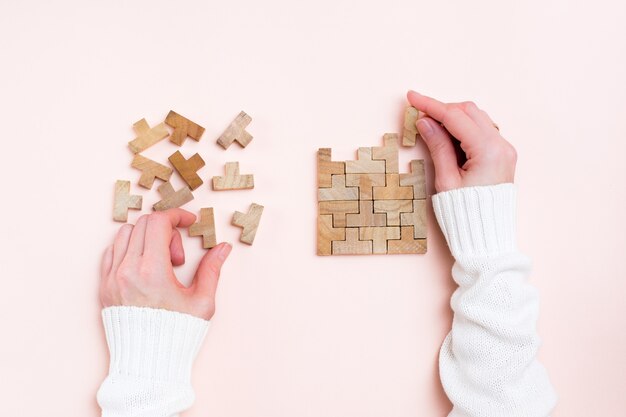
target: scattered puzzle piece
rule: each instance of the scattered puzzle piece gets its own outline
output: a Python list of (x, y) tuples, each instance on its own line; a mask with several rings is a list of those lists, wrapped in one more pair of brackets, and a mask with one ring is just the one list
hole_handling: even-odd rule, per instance
[(205, 128), (197, 124), (173, 111), (170, 111), (165, 119), (165, 123), (174, 129), (174, 130), (170, 137), (170, 141), (178, 146), (182, 145), (187, 137), (189, 137), (197, 141), (199, 141), (205, 130)]
[(332, 225), (335, 227), (342, 228), (346, 227), (346, 213), (359, 213), (359, 202), (355, 200), (351, 201), (342, 201), (333, 200), (329, 201), (319, 201), (319, 214), (322, 215), (332, 214)]
[(197, 153), (187, 160), (179, 151), (177, 151), (169, 157), (169, 161), (187, 184), (191, 190), (195, 190), (203, 184), (202, 179), (198, 176), (197, 171), (202, 168), (205, 164), (204, 160)]
[(414, 239), (413, 226), (401, 226), (401, 240), (388, 240), (388, 248), (387, 250), (389, 254), (422, 254), (426, 253), (427, 249), (426, 239)]
[(156, 177), (167, 182), (173, 172), (171, 168), (136, 153), (132, 162), (131, 166), (142, 171), (138, 184), (144, 188), (151, 189)]
[(332, 255), (357, 255), (372, 254), (373, 248), (373, 243), (370, 239), (365, 241), (359, 240), (359, 228), (345, 228), (345, 240), (332, 240)]
[(359, 200), (359, 214), (346, 214), (346, 227), (386, 226), (386, 214), (378, 213), (374, 213), (373, 204), (373, 200)]
[(409, 186), (400, 186), (399, 181), (399, 174), (386, 174), (386, 184), (384, 187), (378, 186), (373, 187), (373, 194), (374, 200), (399, 200), (406, 199), (411, 200), (413, 197), (413, 188)]
[(138, 153), (157, 143), (167, 137), (169, 133), (163, 122), (151, 128), (149, 126), (145, 119), (141, 119), (133, 125), (133, 127), (137, 135), (137, 137), (128, 143), (129, 147), (134, 154)]
[(130, 181), (117, 180), (115, 184), (113, 219), (115, 221), (122, 222), (126, 222), (128, 218), (128, 210), (133, 209), (140, 210), (142, 206), (142, 196), (130, 194)]
[(363, 173), (368, 174), (381, 173), (385, 173), (385, 161), (379, 160), (372, 160), (372, 148), (366, 147), (362, 147), (358, 149), (356, 161), (345, 161), (346, 174), (358, 174)]
[(203, 236), (203, 248), (209, 249), (217, 245), (214, 218), (214, 210), (211, 208), (202, 208), (200, 212), (200, 218), (198, 222), (190, 226), (188, 230), (189, 236)]
[(332, 185), (331, 175), (335, 174), (345, 174), (345, 163), (333, 161), (331, 159), (331, 148), (319, 148), (317, 155), (318, 181), (318, 188), (330, 188)]
[(409, 212), (401, 213), (401, 226), (413, 226), (414, 234), (414, 239), (426, 239), (426, 200), (413, 200), (412, 205), (412, 210)]
[(214, 191), (229, 190), (251, 189), (254, 188), (254, 178), (252, 174), (241, 175), (239, 171), (239, 162), (227, 162), (225, 165), (225, 176), (214, 176), (212, 179), (212, 186)]
[(386, 133), (383, 137), (384, 146), (380, 147), (372, 147), (372, 159), (377, 160), (385, 160), (385, 173), (399, 173), (398, 155), (399, 149), (399, 135), (395, 133)]
[(233, 225), (242, 227), (242, 233), (241, 231), (240, 241), (247, 244), (252, 245), (259, 225), (260, 220), (264, 207), (258, 204), (252, 203), (247, 213), (235, 212), (232, 221)]
[(412, 200), (376, 200), (374, 203), (374, 213), (386, 213), (386, 218), (387, 226), (401, 226), (401, 214), (413, 212), (413, 205)]
[(411, 173), (405, 174), (400, 174), (400, 186), (413, 186), (413, 199), (425, 199), (426, 197), (425, 175), (424, 164), (424, 160), (412, 160), (410, 163), (410, 169)]
[(359, 234), (360, 240), (371, 240), (373, 243), (373, 254), (387, 254), (387, 241), (391, 239), (400, 239), (400, 227), (363, 227), (359, 228)]
[(161, 211), (182, 206), (195, 198), (190, 190), (186, 185), (176, 192), (170, 182), (165, 182), (159, 186), (157, 190), (161, 196), (161, 200), (152, 206), (155, 211)]
[(245, 129), (252, 120), (250, 116), (243, 111), (241, 111), (231, 124), (227, 128), (218, 139), (217, 143), (221, 145), (225, 150), (231, 145), (233, 141), (237, 141), (244, 148), (248, 145), (253, 138)]
[(333, 227), (333, 220), (331, 215), (322, 215), (324, 214), (318, 216), (318, 230), (317, 251), (318, 255), (332, 255), (332, 241), (345, 240), (345, 227)]
[(419, 113), (418, 110), (411, 106), (409, 106), (405, 109), (404, 120), (404, 124), (402, 146), (415, 146), (417, 138), (419, 135), (416, 125), (418, 118)]

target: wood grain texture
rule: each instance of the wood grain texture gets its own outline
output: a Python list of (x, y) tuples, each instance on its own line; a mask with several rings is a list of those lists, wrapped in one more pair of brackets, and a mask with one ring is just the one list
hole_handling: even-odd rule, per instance
[(205, 128), (177, 113), (173, 111), (170, 111), (165, 119), (165, 123), (174, 129), (172, 134), (170, 136), (170, 141), (180, 147), (188, 136), (196, 141), (199, 141), (205, 130)]
[(381, 147), (372, 147), (372, 160), (385, 160), (385, 173), (399, 173), (398, 153), (399, 151), (399, 135), (395, 133), (386, 133), (383, 137), (383, 141), (384, 145)]
[(160, 179), (167, 182), (171, 176), (173, 171), (172, 168), (154, 161), (139, 154), (136, 154), (131, 164), (132, 167), (142, 171), (138, 184), (144, 188), (151, 189), (156, 178)]
[(143, 151), (153, 145), (166, 138), (169, 134), (169, 133), (164, 123), (160, 123), (152, 128), (151, 129), (145, 119), (141, 119), (134, 124), (133, 127), (136, 133), (136, 138), (129, 142), (128, 145), (132, 152), (136, 154)]
[(189, 236), (203, 236), (203, 248), (209, 249), (217, 245), (214, 217), (214, 209), (210, 207), (208, 208), (202, 208), (200, 212), (200, 217), (197, 223), (190, 226), (188, 230)]
[(373, 205), (373, 201), (369, 200), (359, 200), (359, 214), (346, 214), (346, 223), (347, 227), (377, 226), (386, 226), (386, 214), (378, 213), (374, 213)]
[(233, 225), (241, 227), (242, 231), (240, 237), (240, 241), (247, 244), (252, 245), (255, 238), (256, 234), (264, 207), (255, 203), (252, 203), (247, 213), (235, 212), (232, 221)]
[(128, 218), (128, 210), (131, 209), (140, 210), (142, 206), (142, 196), (130, 194), (130, 181), (121, 180), (117, 180), (115, 184), (113, 215), (113, 221), (126, 222)]
[(359, 188), (359, 200), (373, 200), (373, 186), (385, 186), (386, 183), (385, 174), (379, 173), (377, 174), (346, 174), (346, 186), (355, 186)]
[(425, 171), (424, 166), (424, 160), (412, 160), (410, 163), (410, 173), (406, 173), (400, 174), (400, 186), (413, 186), (413, 199), (426, 199)]
[(332, 181), (331, 176), (334, 174), (345, 174), (345, 163), (331, 160), (331, 148), (320, 148), (317, 153), (318, 184), (318, 188), (330, 188), (332, 185)]
[(212, 179), (212, 187), (214, 191), (233, 190), (250, 189), (254, 188), (254, 178), (252, 174), (241, 175), (239, 169), (239, 162), (227, 162), (224, 167), (225, 175), (223, 176), (214, 176)]
[(373, 243), (373, 254), (387, 254), (387, 241), (391, 239), (400, 239), (400, 227), (363, 227), (359, 228), (359, 236), (360, 240), (371, 240)]
[(406, 199), (411, 200), (413, 197), (413, 187), (409, 186), (400, 186), (399, 181), (399, 174), (386, 174), (386, 183), (385, 187), (373, 186), (373, 194), (374, 200), (401, 200)]
[(368, 147), (360, 147), (357, 152), (357, 161), (346, 161), (345, 164), (346, 174), (356, 174), (363, 173), (368, 174), (385, 173), (385, 161), (379, 160), (372, 160), (372, 148)]
[(318, 188), (318, 201), (341, 200), (359, 200), (359, 191), (358, 187), (346, 187), (345, 183), (346, 179), (346, 175), (332, 175), (332, 188)]
[(345, 228), (345, 240), (336, 240), (332, 241), (332, 255), (361, 255), (372, 254), (373, 248), (373, 243), (371, 240), (359, 241), (359, 228)]
[(413, 205), (412, 200), (374, 200), (374, 213), (386, 213), (386, 222), (387, 226), (401, 226), (401, 219), (400, 215), (403, 213), (409, 213), (413, 211)]
[(153, 209), (156, 211), (160, 211), (180, 207), (194, 199), (193, 195), (190, 189), (186, 186), (176, 191), (174, 189), (170, 182), (165, 182), (158, 187), (157, 190), (161, 196), (161, 200), (153, 205)]
[(238, 116), (234, 119), (222, 134), (217, 140), (217, 143), (221, 145), (225, 150), (235, 141), (245, 148), (254, 137), (244, 129), (250, 124), (252, 118), (243, 111), (241, 111)]
[(168, 158), (170, 162), (182, 178), (187, 184), (191, 190), (195, 190), (204, 183), (197, 173), (198, 170), (202, 168), (205, 164), (204, 160), (197, 153), (187, 160), (179, 151), (177, 151)]
[(427, 246), (426, 239), (414, 239), (413, 226), (401, 226), (401, 240), (387, 240), (387, 250), (389, 254), (424, 254), (427, 250)]
[(332, 223), (333, 227), (346, 227), (346, 213), (359, 213), (359, 202), (355, 200), (350, 201), (323, 201), (319, 202), (319, 215), (332, 215)]
[(407, 106), (405, 110), (404, 119), (404, 123), (402, 145), (405, 146), (415, 146), (417, 138), (419, 134), (416, 125), (418, 118), (418, 110), (411, 106)]
[(426, 227), (427, 218), (426, 211), (426, 200), (412, 200), (412, 211), (405, 213), (401, 213), (401, 226), (413, 226), (414, 235), (412, 236), (416, 239), (426, 239), (427, 228)]
[(338, 228), (333, 226), (333, 222), (332, 215), (328, 215), (320, 214), (318, 217), (318, 225), (317, 248), (317, 254), (326, 256), (332, 254), (332, 241), (345, 240), (345, 227), (340, 227)]

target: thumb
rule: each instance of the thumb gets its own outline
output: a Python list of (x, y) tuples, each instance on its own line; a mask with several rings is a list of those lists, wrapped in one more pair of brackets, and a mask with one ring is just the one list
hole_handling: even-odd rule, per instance
[(420, 134), (428, 148), (432, 158), (435, 170), (435, 186), (438, 192), (460, 187), (461, 178), (457, 162), (456, 152), (453, 145), (451, 137), (447, 131), (440, 124), (429, 117), (422, 117), (417, 122), (417, 127)]
[(193, 282), (194, 289), (202, 294), (214, 297), (219, 279), (221, 268), (223, 264), (232, 250), (232, 246), (227, 243), (221, 243), (214, 247), (207, 252), (200, 261)]

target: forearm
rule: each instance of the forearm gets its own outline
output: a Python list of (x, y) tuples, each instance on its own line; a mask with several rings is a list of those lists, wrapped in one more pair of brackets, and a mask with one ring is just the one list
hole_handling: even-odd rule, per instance
[(450, 416), (547, 416), (555, 405), (556, 397), (545, 370), (535, 357), (540, 343), (536, 330), (539, 305), (537, 292), (527, 281), (531, 261), (517, 250), (515, 239), (515, 188), (511, 183), (496, 186), (463, 188), (435, 195), (433, 200), (436, 216), (456, 261), (451, 275), (459, 286), (453, 295), (451, 304), (454, 314), (452, 329), (443, 344), (440, 354), (440, 373), (443, 386), (454, 407)]
[(109, 374), (100, 387), (97, 397), (103, 417), (150, 416), (174, 417), (184, 410), (190, 407), (194, 400), (194, 395), (190, 382), (191, 367), (209, 326), (208, 321), (185, 314), (155, 309), (135, 307), (110, 307), (103, 310), (102, 315), (110, 356)]

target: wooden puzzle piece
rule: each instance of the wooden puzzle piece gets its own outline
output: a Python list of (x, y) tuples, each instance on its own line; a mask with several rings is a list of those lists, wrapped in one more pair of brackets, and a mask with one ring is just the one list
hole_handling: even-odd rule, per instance
[(322, 214), (318, 216), (318, 228), (317, 251), (318, 255), (332, 255), (332, 242), (335, 241), (345, 240), (345, 228), (341, 227), (339, 228), (333, 226), (333, 215), (324, 215)]
[(424, 254), (427, 250), (427, 244), (426, 239), (414, 239), (413, 226), (401, 226), (401, 240), (387, 240), (387, 254)]
[(359, 187), (346, 187), (345, 180), (346, 182), (346, 175), (332, 175), (332, 188), (318, 188), (318, 201), (339, 200), (359, 200)]
[(330, 188), (332, 185), (331, 175), (335, 174), (345, 174), (345, 163), (331, 160), (331, 148), (319, 148), (317, 155), (318, 183), (318, 188)]
[(373, 196), (374, 200), (400, 200), (407, 199), (409, 200), (413, 199), (413, 187), (409, 186), (400, 186), (399, 181), (399, 174), (386, 174), (386, 184), (384, 187), (378, 186), (373, 186)]
[(346, 227), (346, 213), (359, 213), (359, 202), (355, 200), (349, 201), (333, 201), (323, 201), (319, 202), (319, 215), (332, 215), (332, 226), (336, 228), (342, 228)]
[(231, 145), (233, 141), (237, 141), (244, 148), (248, 145), (253, 138), (245, 129), (252, 120), (250, 116), (243, 111), (241, 111), (237, 117), (231, 123), (218, 139), (217, 143), (221, 145), (225, 150)]
[(359, 236), (360, 240), (369, 240), (373, 241), (373, 254), (387, 254), (387, 241), (391, 239), (400, 239), (400, 227), (361, 227), (359, 230)]
[(372, 147), (372, 160), (384, 160), (386, 173), (399, 173), (398, 155), (399, 149), (399, 135), (395, 133), (386, 133), (383, 137), (384, 146), (380, 147)]
[(379, 226), (387, 226), (386, 215), (381, 213), (374, 213), (373, 205), (373, 201), (369, 200), (359, 200), (359, 214), (346, 214), (346, 223), (347, 227)]
[(188, 136), (196, 141), (199, 141), (205, 130), (205, 128), (197, 124), (177, 113), (173, 111), (170, 111), (165, 119), (165, 123), (174, 129), (174, 130), (170, 137), (170, 141), (180, 147)]
[(400, 174), (400, 186), (413, 186), (413, 199), (425, 199), (426, 197), (425, 173), (424, 166), (424, 160), (412, 160), (410, 163), (410, 173)]
[(214, 209), (210, 207), (208, 208), (202, 208), (200, 212), (200, 219), (194, 224), (190, 226), (188, 230), (189, 236), (203, 236), (203, 248), (209, 249), (217, 245), (215, 228), (214, 217)]
[(359, 200), (372, 200), (373, 196), (372, 192), (373, 186), (385, 186), (385, 174), (379, 173), (381, 174), (346, 174), (346, 186), (355, 186), (359, 187)]
[(413, 226), (414, 236), (413, 234), (414, 239), (426, 239), (426, 200), (413, 200), (412, 205), (413, 207), (411, 211), (406, 213), (401, 213), (401, 226)]
[(401, 214), (405, 213), (409, 213), (413, 211), (413, 205), (412, 200), (374, 200), (374, 213), (386, 213), (386, 222), (387, 226), (401, 226)]
[(198, 176), (197, 171), (202, 168), (205, 164), (204, 160), (197, 153), (187, 160), (179, 151), (177, 151), (168, 158), (170, 162), (183, 179), (188, 185), (191, 190), (195, 190), (203, 184), (202, 179)]
[(409, 106), (405, 109), (404, 120), (404, 124), (402, 146), (415, 146), (419, 133), (417, 129), (416, 124), (419, 114), (418, 110), (411, 106)]
[(158, 187), (157, 190), (161, 196), (161, 200), (153, 205), (153, 209), (156, 211), (160, 211), (180, 207), (194, 199), (192, 192), (186, 185), (176, 192), (170, 182), (165, 182)]
[(138, 184), (144, 188), (151, 189), (156, 177), (167, 182), (171, 176), (173, 170), (169, 167), (138, 154), (136, 154), (132, 162), (131, 166), (142, 171)]
[(247, 244), (252, 245), (259, 225), (260, 220), (264, 207), (258, 204), (252, 203), (247, 213), (235, 212), (232, 220), (232, 224), (243, 228), (242, 233), (241, 231), (240, 241)]
[(239, 169), (239, 162), (227, 162), (224, 169), (225, 171), (225, 176), (214, 176), (212, 179), (212, 186), (214, 191), (229, 190), (251, 189), (254, 188), (254, 179), (252, 174), (241, 175)]
[(358, 149), (356, 161), (346, 161), (345, 164), (346, 174), (356, 174), (363, 173), (367, 174), (380, 173), (385, 173), (385, 161), (381, 160), (372, 160), (372, 148), (366, 147), (362, 147)]
[(115, 221), (122, 222), (126, 222), (128, 217), (128, 210), (133, 209), (140, 210), (142, 206), (142, 196), (130, 194), (130, 181), (117, 180), (115, 184), (114, 200), (113, 219)]
[(332, 241), (332, 255), (349, 255), (372, 254), (373, 247), (373, 243), (370, 239), (365, 241), (359, 240), (359, 228), (345, 228), (345, 240), (336, 240)]
[(138, 153), (157, 143), (167, 137), (169, 133), (163, 122), (151, 128), (149, 126), (145, 119), (141, 119), (134, 124), (133, 127), (137, 135), (138, 136), (127, 144), (133, 153)]

